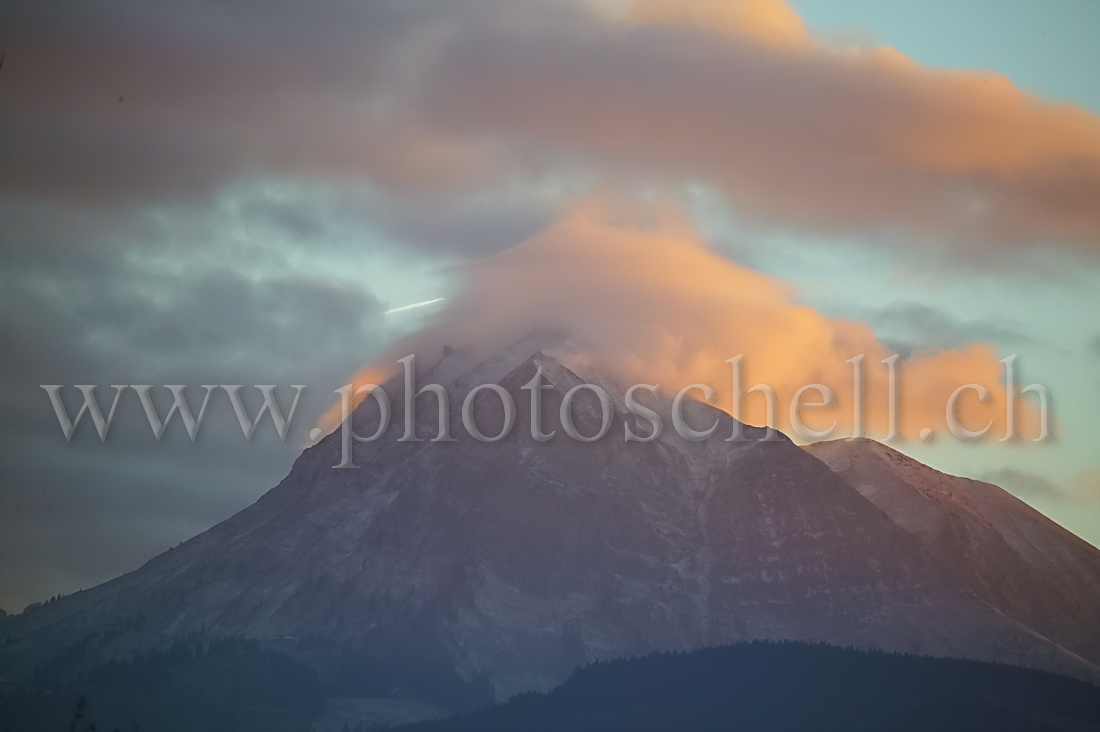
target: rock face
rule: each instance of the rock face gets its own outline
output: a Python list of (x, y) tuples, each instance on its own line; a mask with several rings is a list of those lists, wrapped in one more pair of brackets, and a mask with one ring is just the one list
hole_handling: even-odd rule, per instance
[(995, 485), (943, 474), (884, 445), (868, 440), (823, 442), (807, 448), (915, 538), (954, 575), (957, 581), (998, 610), (1093, 664), (1100, 664), (1100, 551)]
[[(647, 427), (617, 399), (607, 436), (587, 444), (564, 436), (558, 417), (563, 398), (581, 379), (551, 350), (522, 342), (487, 361), (452, 351), (419, 379), (443, 383), (451, 397), (451, 442), (402, 442), (402, 383), (385, 385), (394, 408), (392, 425), (379, 441), (355, 446), (358, 470), (340, 470), (339, 432), (304, 452), (285, 479), (251, 507), (125, 576), (0, 623), (0, 635), (14, 638), (0, 649), (0, 674), (16, 680), (80, 643), (77, 658), (109, 658), (163, 645), (178, 635), (247, 636), (266, 640), (331, 675), (336, 668), (396, 680), (384, 693), (415, 693), (449, 705), (436, 682), (444, 676), (487, 687), (498, 698), (559, 683), (579, 663), (666, 649), (684, 649), (752, 639), (791, 639), (1012, 662), (1096, 679), (1098, 667), (1071, 652), (1054, 627), (1079, 640), (1098, 608), (1092, 595), (1067, 596), (1088, 579), (1096, 592), (1096, 556), (1059, 528), (1011, 505), (1004, 511), (1034, 526), (1003, 541), (1066, 547), (1065, 578), (1040, 587), (1055, 598), (1026, 614), (1006, 611), (1003, 598), (1030, 592), (1032, 571), (1014, 575), (1011, 563), (988, 581), (1002, 583), (995, 598), (946, 565), (933, 543), (814, 457), (784, 438), (765, 442), (763, 430), (745, 427), (746, 442), (725, 442), (736, 425), (728, 415), (699, 402), (688, 403), (688, 422), (700, 429), (718, 421), (717, 434), (704, 442), (687, 442), (671, 431), (647, 444), (623, 440), (626, 425), (643, 435)], [(512, 435), (494, 444), (475, 441), (461, 427), (460, 405), (473, 385), (499, 383), (514, 399), (519, 412)], [(558, 430), (553, 440), (538, 443), (530, 435), (530, 392), (522, 389), (541, 367), (544, 430)], [(599, 432), (600, 410), (590, 391), (581, 390), (572, 403), (577, 429), (588, 436)], [(481, 432), (496, 435), (502, 419), (498, 396), (486, 391), (474, 403)], [(417, 415), (418, 435), (431, 438), (438, 430), (434, 396), (424, 395)], [(361, 435), (375, 432), (379, 407), (368, 398), (352, 416)], [(590, 372), (583, 381), (601, 381), (615, 394), (615, 380)]]

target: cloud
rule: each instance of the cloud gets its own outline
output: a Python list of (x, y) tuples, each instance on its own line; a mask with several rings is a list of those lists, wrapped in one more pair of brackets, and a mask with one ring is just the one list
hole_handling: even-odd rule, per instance
[(854, 314), (874, 327), (877, 334), (897, 352), (908, 355), (925, 348), (946, 349), (958, 347), (970, 343), (980, 343), (998, 346), (1015, 346), (1032, 344), (1033, 338), (1011, 321), (990, 319), (976, 320), (962, 319), (948, 312), (916, 302), (897, 302), (885, 307), (868, 310), (858, 310)]
[[(659, 383), (669, 396), (690, 383), (704, 383), (717, 389), (719, 406), (733, 412), (730, 358), (744, 354), (742, 391), (759, 382), (771, 385), (779, 395), (779, 412), (771, 424), (788, 429), (788, 406), (801, 386), (823, 383), (838, 395), (838, 407), (819, 409), (815, 429), (837, 419), (842, 430), (850, 429), (854, 420), (853, 372), (848, 360), (863, 354), (866, 365), (866, 428), (885, 433), (887, 426), (887, 371), (881, 362), (893, 353), (867, 325), (830, 318), (797, 303), (786, 284), (724, 259), (710, 250), (678, 210), (649, 201), (636, 207), (608, 197), (585, 201), (553, 225), (523, 243), (464, 268), (464, 289), (433, 325), (393, 345), (357, 379), (357, 383), (380, 383), (398, 368), (396, 360), (412, 352), (431, 363), (446, 346), (467, 347), (488, 354), (539, 329), (566, 331), (584, 345), (573, 360), (583, 374), (590, 364), (609, 369), (628, 383)], [(992, 419), (993, 430), (1003, 430), (1007, 399), (996, 353), (986, 346), (962, 344), (948, 350), (923, 350), (902, 361), (900, 421), (903, 433), (912, 438), (925, 426), (943, 432), (948, 396), (960, 385), (978, 383), (990, 390), (991, 402), (983, 406), (974, 399), (960, 401), (960, 418), (972, 430)], [(753, 424), (768, 423), (763, 397), (746, 400), (742, 418)], [(1022, 423), (1033, 415), (1021, 405)]]
[(1037, 474), (1012, 468), (1003, 468), (987, 472), (978, 477), (982, 480), (997, 485), (1007, 490), (1014, 495), (1024, 500), (1045, 499), (1064, 500), (1067, 492), (1051, 480)]
[[(484, 24), (450, 37), (435, 68), (425, 72), (424, 117), (454, 134), (492, 140), (515, 157), (549, 169), (563, 160), (664, 180), (702, 180), (722, 191), (735, 210), (765, 221), (820, 230), (901, 232), (942, 242), (1010, 246), (1050, 239), (1093, 253), (1100, 238), (1100, 119), (1078, 107), (1042, 103), (995, 74), (924, 69), (892, 49), (832, 48), (801, 35), (777, 3), (703, 3), (646, 3), (645, 24), (631, 17), (597, 25), (580, 22), (530, 26)], [(735, 8), (714, 22), (714, 8)], [(750, 19), (761, 14), (765, 33)]]
[(1079, 473), (1063, 485), (1031, 472), (1010, 468), (1004, 468), (983, 474), (980, 479), (999, 485), (1022, 499), (1029, 500), (1037, 499), (1061, 502), (1069, 501), (1100, 502), (1100, 469), (1089, 469)]
[[(285, 475), (314, 419), (325, 409), (344, 376), (391, 338), (381, 314), (384, 304), (347, 268), (297, 268), (276, 224), (257, 219), (254, 233), (264, 241), (260, 252), (249, 240), (236, 238), (235, 216), (203, 209), (108, 213), (43, 203), (18, 205), (0, 200), (1, 240), (7, 247), (0, 275), (0, 416), (0, 590), (0, 608), (17, 611), (29, 602), (103, 582), (244, 508)], [(160, 415), (168, 412), (159, 384), (187, 384), (193, 406), (201, 402), (200, 384), (280, 384), (280, 403), (290, 406), (291, 384), (307, 384), (287, 443), (280, 442), (269, 421), (247, 443), (224, 395), (215, 394), (195, 445), (176, 420), (156, 443), (135, 394), (125, 392), (106, 444), (101, 444), (90, 424), (82, 422), (71, 443), (66, 442), (41, 384), (100, 384), (99, 395), (109, 402), (110, 384), (153, 384)], [(347, 254), (325, 250), (323, 239), (308, 247), (313, 262)], [(245, 401), (255, 415), (254, 393), (246, 388)], [(293, 236), (297, 228), (287, 224), (282, 234)]]
[(784, 0), (693, 0), (677, 3), (666, 0), (638, 0), (627, 6), (627, 18), (642, 25), (681, 26), (734, 37), (749, 35), (758, 40), (782, 47), (801, 47), (810, 43), (810, 35), (803, 21)]
[(392, 241), (441, 253), (463, 256), (482, 256), (501, 250), (526, 239), (551, 223), (557, 217), (563, 204), (555, 197), (528, 192), (472, 199), (448, 198), (430, 205), (396, 196), (374, 197), (360, 213)]
[(449, 10), (419, 2), (415, 11), (394, 0), (324, 0), (308, 8), (287, 0), (177, 3), (97, 0), (60, 11), (35, 3), (7, 4), (0, 11), (0, 24), (9, 29), (3, 42), (5, 111), (0, 132), (15, 143), (0, 148), (0, 192), (88, 204), (209, 196), (227, 185), (267, 176), (335, 180), (360, 179), (366, 174), (396, 186), (433, 177), (447, 179), (450, 167), (458, 165), (468, 177), (479, 164), (474, 147), (437, 139), (416, 120), (402, 117), (390, 64), (417, 47), (417, 35), (428, 32)]
[[(207, 196), (229, 185), (265, 177), (368, 183), (424, 209), (430, 200), (463, 200), (506, 190), (550, 188), (564, 180), (702, 183), (717, 189), (742, 216), (774, 225), (850, 233), (889, 232), (904, 246), (966, 245), (955, 252), (988, 262), (988, 247), (1018, 247), (1046, 241), (1094, 254), (1100, 237), (1100, 120), (1078, 106), (1045, 103), (992, 73), (936, 70), (920, 66), (892, 48), (830, 45), (816, 38), (783, 0), (645, 0), (618, 12), (608, 3), (461, 0), (451, 3), (321, 0), (306, 7), (290, 2), (90, 2), (58, 14), (37, 3), (7, 5), (0, 20), (10, 31), (5, 40), (3, 146), (0, 152), (0, 192), (86, 203)], [(458, 239), (450, 247), (484, 253), (480, 238)], [(424, 241), (439, 246), (430, 226)]]

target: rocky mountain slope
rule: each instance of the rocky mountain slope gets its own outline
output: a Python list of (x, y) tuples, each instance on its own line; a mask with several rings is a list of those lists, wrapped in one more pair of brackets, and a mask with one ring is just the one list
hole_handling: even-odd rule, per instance
[[(1052, 629), (1065, 626), (1068, 638), (1093, 621), (1071, 622), (1071, 613), (1097, 609), (1087, 597), (1055, 608), (1040, 629), (1038, 616), (1019, 614), (951, 569), (926, 539), (813, 456), (787, 440), (762, 441), (763, 430), (746, 427), (747, 442), (725, 442), (735, 425), (728, 415), (697, 401), (689, 405), (688, 421), (701, 429), (718, 420), (717, 435), (705, 442), (688, 442), (669, 431), (653, 443), (624, 442), (625, 425), (646, 431), (618, 400), (608, 435), (588, 444), (564, 436), (557, 415), (566, 391), (583, 381), (603, 381), (614, 394), (622, 391), (606, 374), (572, 372), (556, 350), (524, 341), (488, 360), (453, 351), (421, 375), (420, 384), (439, 380), (451, 396), (451, 442), (402, 442), (402, 385), (399, 379), (386, 385), (394, 410), (390, 429), (379, 441), (355, 446), (359, 470), (332, 469), (341, 460), (338, 431), (302, 454), (287, 477), (255, 504), (130, 574), (0, 623), (0, 674), (18, 683), (46, 663), (71, 673), (82, 665), (164, 646), (178, 636), (255, 638), (310, 665), (339, 696), (413, 695), (454, 710), (526, 690), (551, 688), (580, 663), (670, 649), (686, 649), (754, 639), (790, 639), (1016, 663), (1096, 680), (1095, 656), (1084, 659)], [(517, 429), (499, 443), (472, 440), (460, 425), (460, 403), (474, 384), (500, 383), (518, 404)], [(559, 430), (554, 439), (538, 443), (529, 434), (530, 394), (522, 388), (541, 366), (548, 386), (543, 392), (545, 431)], [(584, 390), (573, 405), (577, 428), (588, 436), (599, 431), (599, 404)], [(474, 405), (482, 432), (495, 435), (502, 418), (496, 395), (484, 392)], [(417, 415), (418, 434), (426, 438), (436, 434), (435, 397), (425, 396)], [(374, 432), (379, 407), (368, 398), (352, 417), (362, 435)], [(1092, 572), (1096, 555), (1081, 551), (1066, 560), (1066, 572)], [(1010, 573), (990, 577), (1009, 596), (1030, 581)], [(1070, 581), (1041, 586), (1048, 593), (1068, 592)], [(1041, 523), (1034, 531), (1053, 533), (1063, 542), (1062, 530)]]
[(924, 548), (952, 572), (958, 581), (989, 604), (1062, 646), (1094, 663), (1100, 663), (1100, 551), (994, 484), (943, 474), (882, 444), (869, 440), (840, 440), (808, 446), (808, 451), (831, 467), (900, 526), (920, 540)]

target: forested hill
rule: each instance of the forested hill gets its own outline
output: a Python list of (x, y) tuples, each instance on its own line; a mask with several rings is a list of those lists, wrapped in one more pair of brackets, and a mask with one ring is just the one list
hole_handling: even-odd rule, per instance
[(662, 653), (635, 659), (592, 664), (577, 670), (567, 682), (547, 694), (522, 694), (506, 703), (465, 717), (402, 727), (401, 732), (486, 732), (523, 730), (527, 732), (631, 732), (685, 730), (694, 732), (742, 730), (1100, 730), (1100, 688), (1055, 674), (1001, 664), (845, 649), (819, 644), (753, 642), (684, 653)]

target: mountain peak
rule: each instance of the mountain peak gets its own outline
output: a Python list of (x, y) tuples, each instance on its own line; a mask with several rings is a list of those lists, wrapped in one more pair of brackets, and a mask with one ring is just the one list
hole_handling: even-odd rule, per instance
[[(400, 679), (400, 686), (450, 709), (556, 685), (580, 664), (661, 650), (680, 650), (755, 639), (796, 640), (1010, 662), (1097, 679), (1093, 588), (1100, 587), (1095, 555), (1075, 549), (1060, 534), (1010, 507), (998, 514), (984, 504), (934, 502), (947, 530), (923, 534), (925, 493), (904, 480), (882, 447), (870, 441), (802, 449), (785, 439), (727, 442), (721, 434), (700, 443), (668, 436), (645, 443), (623, 439), (633, 414), (616, 407), (609, 432), (590, 442), (559, 437), (541, 442), (523, 428), (498, 441), (401, 441), (404, 377), (387, 382), (395, 418), (381, 439), (361, 445), (360, 470), (334, 469), (340, 445), (335, 433), (301, 455), (285, 479), (249, 508), (122, 578), (45, 606), (36, 613), (0, 621), (14, 641), (0, 648), (0, 672), (27, 674), (79, 643), (93, 650), (88, 663), (163, 647), (179, 636), (248, 637), (272, 644), (363, 695), (389, 695), (370, 679)], [(539, 333), (486, 356), (475, 349), (453, 349), (417, 366), (417, 386), (434, 381), (455, 397), (482, 383), (496, 384), (514, 398), (519, 424), (531, 416), (530, 394), (519, 390), (543, 368), (545, 417), (557, 416), (574, 385), (596, 381), (621, 400), (622, 384), (584, 360), (575, 344)], [(981, 557), (995, 559), (1025, 541), (1060, 559), (1019, 573), (1007, 562), (979, 580), (996, 583), (999, 595), (984, 597), (951, 564), (966, 559), (966, 538), (1005, 524)], [(688, 422), (732, 431), (733, 417), (700, 401), (685, 402)], [(576, 399), (577, 430), (591, 436), (601, 426), (592, 393), (584, 389)], [(425, 398), (430, 408), (415, 416), (418, 435), (433, 436), (438, 426), (435, 398)], [(1009, 602), (1020, 581), (1050, 600), (1042, 607)], [(370, 398), (353, 413), (357, 432), (371, 435), (375, 426)], [(503, 420), (497, 402), (477, 412), (487, 435)], [(852, 477), (826, 464), (831, 454), (851, 456)], [(905, 512), (877, 500), (879, 494), (904, 496)], [(936, 554), (940, 537), (960, 537), (949, 549)], [(1033, 578), (1045, 572), (1058, 578), (1044, 584)], [(457, 434), (459, 406), (448, 415)], [(1058, 597), (1080, 617), (1071, 622)]]

